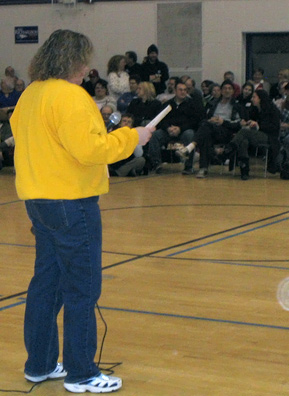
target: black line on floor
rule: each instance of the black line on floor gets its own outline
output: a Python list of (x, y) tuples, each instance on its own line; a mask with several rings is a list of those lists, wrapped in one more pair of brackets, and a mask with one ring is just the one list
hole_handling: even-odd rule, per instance
[[(102, 268), (103, 271), (108, 269), (128, 263), (137, 260), (147, 257), (152, 257), (157, 254), (162, 252), (176, 248), (182, 246), (193, 243), (203, 240), (229, 232), (239, 229), (244, 228), (251, 225), (266, 221), (289, 213), (289, 210), (263, 219), (257, 220), (253, 222), (247, 223), (243, 225), (234, 227), (229, 229), (210, 234), (209, 235), (198, 238), (185, 242), (151, 252), (142, 255), (138, 255), (122, 261), (106, 266)], [(25, 291), (14, 295), (8, 296), (0, 298), (0, 302), (9, 299), (28, 293)]]
[(169, 250), (173, 249), (190, 244), (205, 240), (206, 239), (221, 235), (230, 232), (250, 226), (256, 224), (269, 220), (276, 218), (289, 213), (289, 211), (287, 211), (274, 215), (270, 216), (266, 218), (258, 220), (228, 229), (214, 233), (201, 237), (188, 241), (168, 247), (164, 248), (151, 252), (129, 259), (104, 267), (103, 266), (103, 270), (118, 266), (129, 262), (147, 257)]

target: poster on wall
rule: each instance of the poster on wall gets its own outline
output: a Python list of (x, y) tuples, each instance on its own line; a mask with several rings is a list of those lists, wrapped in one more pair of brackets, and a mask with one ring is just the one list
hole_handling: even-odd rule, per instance
[(17, 44), (28, 43), (38, 43), (38, 26), (18, 26), (14, 28), (15, 39), (15, 43)]

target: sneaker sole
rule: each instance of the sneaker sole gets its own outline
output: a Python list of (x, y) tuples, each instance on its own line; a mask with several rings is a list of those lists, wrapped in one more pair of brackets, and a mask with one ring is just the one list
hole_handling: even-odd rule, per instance
[(66, 377), (67, 373), (63, 368), (63, 365), (59, 363), (58, 364), (55, 370), (52, 372), (46, 375), (40, 376), (31, 376), (27, 374), (24, 374), (25, 379), (31, 382), (36, 383), (42, 382), (48, 380), (62, 379)]
[(120, 379), (117, 384), (117, 385), (114, 386), (109, 388), (97, 388), (94, 386), (88, 385), (84, 385), (72, 384), (64, 383), (64, 388), (69, 391), (73, 393), (83, 393), (87, 392), (96, 393), (110, 393), (115, 391), (121, 388), (122, 386), (122, 382)]
[(60, 374), (62, 375), (50, 375), (35, 377), (30, 376), (26, 374), (24, 375), (25, 379), (31, 382), (37, 383), (42, 382), (48, 380), (64, 379), (66, 377), (67, 373), (65, 372), (63, 373)]

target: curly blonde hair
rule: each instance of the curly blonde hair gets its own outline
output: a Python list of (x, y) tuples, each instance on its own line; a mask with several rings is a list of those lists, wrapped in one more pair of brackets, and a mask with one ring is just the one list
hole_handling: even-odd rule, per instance
[(151, 101), (155, 99), (156, 97), (156, 91), (154, 85), (150, 82), (148, 82), (144, 81), (146, 82), (142, 82), (138, 85), (142, 87), (144, 92), (145, 98), (147, 101)]
[(112, 56), (108, 62), (107, 69), (107, 75), (112, 72), (113, 72), (117, 73), (119, 70), (119, 65), (122, 59), (125, 59), (125, 56), (121, 55), (114, 55), (113, 58)]
[(68, 30), (62, 30), (60, 29), (53, 32), (50, 36), (39, 49), (30, 64), (29, 70), (29, 74), (31, 81), (38, 80), (46, 80), (50, 78), (56, 78), (67, 79), (73, 76), (83, 66), (89, 63), (93, 50), (93, 46), (89, 38), (82, 34)]

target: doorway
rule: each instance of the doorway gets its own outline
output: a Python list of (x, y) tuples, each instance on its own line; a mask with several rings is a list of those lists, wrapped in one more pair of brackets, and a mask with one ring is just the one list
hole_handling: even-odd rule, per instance
[(265, 79), (271, 84), (276, 83), (278, 80), (277, 76), (280, 69), (289, 68), (289, 32), (285, 32), (281, 33), (246, 33), (246, 80), (252, 79), (253, 69), (260, 67), (265, 70)]

